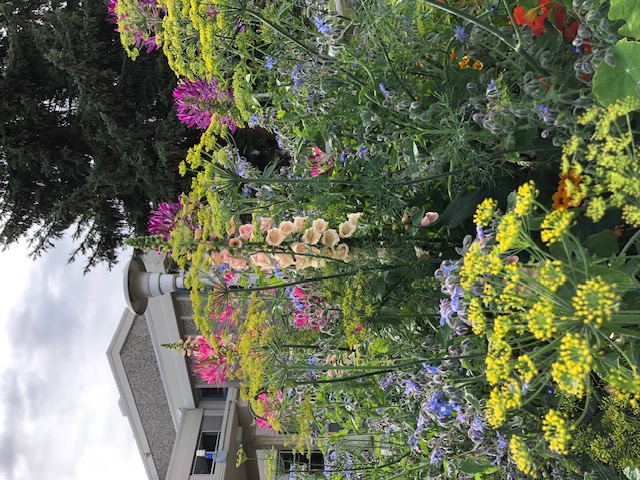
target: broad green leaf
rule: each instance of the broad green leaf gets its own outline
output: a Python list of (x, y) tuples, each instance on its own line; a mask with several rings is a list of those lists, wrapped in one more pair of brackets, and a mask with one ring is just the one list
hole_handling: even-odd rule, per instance
[(626, 21), (619, 29), (618, 32), (621, 35), (635, 38), (636, 40), (640, 40), (640, 11), (637, 0), (611, 0), (608, 16), (609, 20), (616, 20), (621, 19)]
[(607, 106), (616, 101), (629, 97), (640, 98), (640, 43), (623, 39), (612, 48), (612, 54), (615, 60), (615, 67), (611, 67), (604, 61), (600, 63), (596, 69), (593, 79), (593, 93), (602, 105)]
[(596, 234), (588, 236), (585, 241), (585, 246), (589, 251), (590, 253), (602, 258), (608, 258), (619, 252), (618, 242), (618, 238), (612, 230), (604, 230)]
[(640, 480), (640, 469), (637, 467), (633, 466), (629, 466), (625, 468), (624, 468), (623, 472), (628, 479), (631, 480)]
[(489, 474), (495, 472), (500, 468), (498, 466), (494, 466), (488, 463), (478, 464), (472, 459), (466, 459), (458, 465), (459, 470), (465, 473), (472, 474)]

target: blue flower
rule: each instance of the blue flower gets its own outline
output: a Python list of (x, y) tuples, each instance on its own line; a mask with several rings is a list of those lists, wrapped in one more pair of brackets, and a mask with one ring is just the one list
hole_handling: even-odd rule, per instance
[(455, 30), (454, 38), (460, 42), (460, 43), (464, 43), (468, 38), (468, 36), (465, 31), (465, 28), (462, 26), (457, 26), (456, 25)]
[(294, 70), (291, 75), (291, 77), (294, 82), (293, 87), (293, 91), (296, 92), (300, 89), (304, 81), (304, 77), (302, 75), (302, 64), (297, 64), (294, 69)]
[(397, 377), (394, 375), (388, 375), (390, 376), (380, 378), (379, 382), (380, 386), (383, 390), (387, 389), (396, 379)]
[(379, 86), (379, 88), (382, 93), (385, 97), (389, 95), (390, 92), (385, 88), (385, 84), (384, 83), (380, 83)]
[(340, 162), (343, 163), (345, 162), (347, 153), (346, 150), (343, 150), (339, 158)]
[(442, 461), (444, 456), (444, 452), (437, 448), (432, 451), (432, 453), (430, 459), (430, 464), (432, 465), (439, 466)]
[(415, 395), (419, 394), (421, 390), (420, 390), (414, 382), (410, 380), (404, 380), (405, 388), (404, 394), (407, 395)]
[(497, 86), (494, 79), (490, 79), (492, 80), (487, 84), (486, 95), (488, 97), (500, 97), (500, 94)]
[(322, 18), (317, 16), (313, 16), (313, 19), (315, 24), (318, 29), (322, 34), (326, 35), (330, 30), (328, 26), (326, 26), (325, 22), (326, 20)]
[(537, 108), (540, 115), (542, 119), (545, 123), (550, 123), (554, 120), (554, 115), (551, 113), (548, 105), (536, 104)]
[(259, 121), (258, 117), (254, 114), (252, 114), (248, 120), (248, 124), (253, 128), (254, 128), (258, 125)]
[(273, 57), (267, 55), (265, 58), (266, 62), (265, 67), (266, 68), (270, 70), (273, 69), (273, 68), (277, 62), (276, 61)]
[(363, 145), (359, 146), (356, 152), (356, 156), (357, 156), (361, 159), (363, 159), (367, 153), (367, 150), (366, 145)]

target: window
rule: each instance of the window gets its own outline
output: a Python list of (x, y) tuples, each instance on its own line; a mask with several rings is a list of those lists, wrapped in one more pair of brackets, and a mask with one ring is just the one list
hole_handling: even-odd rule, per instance
[(279, 474), (288, 475), (292, 470), (296, 471), (313, 472), (322, 472), (324, 468), (324, 458), (322, 452), (318, 451), (314, 451), (309, 454), (301, 453), (294, 453), (290, 450), (278, 450), (278, 466), (277, 471)]
[(226, 399), (227, 392), (227, 388), (215, 388), (206, 387), (202, 388), (196, 388), (201, 400), (221, 401)]
[(197, 451), (194, 459), (193, 470), (192, 474), (214, 474), (215, 460), (218, 446), (219, 432), (201, 432)]

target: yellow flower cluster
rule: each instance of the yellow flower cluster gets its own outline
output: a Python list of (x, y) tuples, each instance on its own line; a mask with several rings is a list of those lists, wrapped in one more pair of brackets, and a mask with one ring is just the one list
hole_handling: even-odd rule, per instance
[(530, 181), (518, 187), (517, 191), (515, 205), (513, 211), (517, 217), (523, 217), (531, 213), (535, 206), (535, 199), (539, 193), (538, 189), (536, 189), (534, 181)]
[(486, 325), (486, 318), (483, 309), (481, 299), (477, 297), (473, 297), (470, 301), (468, 307), (467, 318), (472, 327), (473, 332), (477, 335), (483, 335), (485, 331)]
[(512, 349), (509, 343), (504, 338), (494, 335), (489, 340), (488, 352), (485, 360), (486, 368), (486, 378), (490, 385), (495, 385), (508, 380), (512, 369), (511, 361), (512, 353)]
[(567, 455), (569, 451), (568, 447), (571, 436), (571, 432), (574, 428), (574, 426), (568, 424), (567, 420), (557, 411), (551, 408), (544, 417), (542, 428), (545, 440), (549, 443), (549, 449), (563, 455)]
[(506, 421), (506, 408), (502, 400), (500, 390), (499, 388), (494, 388), (491, 392), (486, 404), (485, 415), (487, 421), (491, 427), (497, 429)]
[(566, 210), (555, 210), (546, 215), (541, 225), (541, 238), (544, 243), (548, 245), (559, 241), (569, 232), (575, 212)]
[(639, 151), (633, 141), (632, 131), (622, 131), (619, 119), (640, 108), (640, 99), (632, 97), (612, 103), (607, 108), (594, 107), (578, 118), (578, 122), (582, 125), (594, 124), (593, 142), (580, 149), (580, 141), (572, 137), (563, 148), (562, 169), (565, 174), (572, 168), (582, 170), (584, 161), (586, 178), (591, 184), (596, 177), (598, 182), (593, 189), (595, 196), (591, 198), (585, 214), (594, 221), (601, 219), (607, 208), (613, 207), (622, 209), (622, 216), (624, 221), (636, 227), (640, 226), (640, 207), (637, 200), (640, 196), (640, 173), (637, 168)]
[(554, 305), (547, 299), (541, 297), (525, 315), (529, 329), (538, 340), (551, 340), (558, 330), (556, 322), (558, 316), (554, 311)]
[(608, 379), (611, 385), (614, 389), (615, 396), (620, 400), (628, 400), (631, 405), (636, 409), (640, 403), (640, 377), (635, 366), (632, 366), (632, 368), (628, 369), (620, 367), (610, 372)]
[(510, 211), (503, 215), (498, 225), (496, 235), (497, 249), (498, 253), (502, 254), (506, 252), (517, 244), (520, 228), (520, 223), (515, 211)]
[(524, 439), (514, 434), (509, 441), (509, 448), (511, 456), (518, 469), (525, 474), (532, 475), (535, 479), (534, 465), (532, 460), (530, 451), (525, 442)]
[(556, 292), (560, 286), (561, 286), (567, 281), (567, 277), (563, 272), (563, 263), (558, 260), (547, 260), (539, 267), (538, 272), (537, 281), (545, 288), (552, 292)]
[(478, 243), (474, 243), (470, 248), (464, 258), (463, 265), (460, 271), (460, 283), (462, 287), (468, 290), (475, 284), (478, 279), (484, 275), (497, 275), (502, 269), (503, 263), (497, 252), (493, 251), (486, 253), (482, 251), (482, 247)]
[(533, 361), (529, 356), (525, 354), (518, 357), (515, 367), (516, 371), (525, 383), (530, 383), (539, 373)]
[(584, 395), (587, 376), (591, 371), (593, 361), (593, 357), (588, 340), (585, 335), (578, 333), (574, 333), (568, 332), (561, 341), (558, 359), (552, 364), (551, 371), (552, 378), (557, 384), (560, 390), (565, 393), (580, 398)]
[(480, 203), (477, 207), (473, 218), (473, 222), (480, 225), (484, 227), (488, 226), (493, 218), (496, 211), (497, 205), (497, 201), (491, 198), (487, 198)]
[(587, 324), (595, 323), (598, 326), (610, 321), (613, 313), (618, 311), (621, 299), (616, 292), (616, 285), (604, 281), (599, 275), (594, 278), (589, 279), (584, 283), (577, 286), (575, 295), (572, 299), (572, 304), (575, 311), (575, 317)]

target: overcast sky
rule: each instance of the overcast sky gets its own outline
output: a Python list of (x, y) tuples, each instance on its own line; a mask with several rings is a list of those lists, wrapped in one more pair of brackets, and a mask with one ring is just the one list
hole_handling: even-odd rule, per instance
[(123, 252), (120, 263), (110, 272), (99, 266), (86, 275), (82, 275), (83, 263), (65, 264), (73, 246), (66, 239), (36, 261), (28, 259), (24, 245), (14, 245), (7, 251), (0, 253), (0, 316), (2, 323), (0, 330), (0, 480), (142, 480), (146, 475), (127, 418), (121, 415), (118, 405), (119, 395), (105, 354), (125, 307), (122, 289), (122, 271), (131, 251)]

